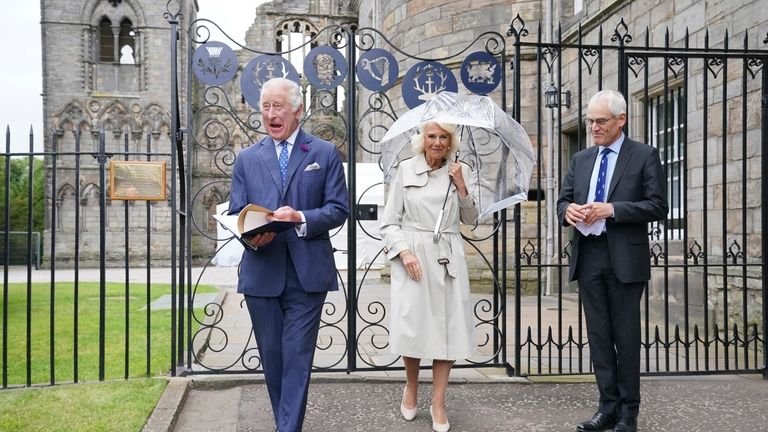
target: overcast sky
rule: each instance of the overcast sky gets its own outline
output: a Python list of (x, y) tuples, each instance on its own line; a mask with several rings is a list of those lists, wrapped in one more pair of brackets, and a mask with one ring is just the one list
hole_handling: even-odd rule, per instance
[[(28, 152), (30, 126), (34, 128), (35, 142), (35, 151), (43, 151), (42, 91), (42, 81), (40, 29), (40, 0), (27, 0), (7, 1), (2, 1), (3, 14), (6, 18), (0, 26), (0, 38), (3, 42), (3, 50), (5, 62), (0, 74), (0, 125), (2, 129), (2, 142), (0, 146), (0, 152), (6, 152), (6, 127), (10, 127), (11, 135), (11, 152)], [(243, 44), (246, 31), (255, 18), (255, 7), (267, 0), (198, 0), (200, 18), (208, 18), (220, 25), (231, 36)], [(211, 39), (225, 41), (224, 37), (213, 35)]]
[(30, 125), (34, 126), (36, 149), (42, 152), (42, 87), (40, 29), (40, 1), (3, 1), (3, 11), (6, 18), (0, 26), (0, 38), (3, 42), (4, 64), (0, 72), (0, 125), (2, 125), (2, 153), (6, 148), (6, 127), (10, 126), (11, 136), (11, 152), (28, 151)]

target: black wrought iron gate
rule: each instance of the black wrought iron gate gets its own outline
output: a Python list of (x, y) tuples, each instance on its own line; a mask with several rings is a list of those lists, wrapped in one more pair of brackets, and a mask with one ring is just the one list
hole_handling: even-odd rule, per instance
[[(487, 93), (503, 108), (512, 94), (511, 115), (522, 122), (537, 145), (537, 169), (529, 201), (499, 214), (465, 235), (472, 276), (477, 350), (456, 367), (506, 367), (509, 374), (588, 374), (591, 368), (579, 292), (566, 281), (571, 232), (557, 227), (551, 212), (570, 155), (587, 145), (582, 120), (588, 97), (600, 88), (617, 88), (630, 100), (627, 134), (659, 148), (668, 177), (671, 209), (667, 219), (651, 227), (653, 276), (644, 295), (643, 366), (646, 374), (668, 374), (766, 371), (766, 286), (764, 280), (766, 240), (759, 234), (768, 229), (761, 205), (768, 197), (764, 178), (768, 139), (768, 91), (766, 62), (768, 51), (728, 47), (728, 36), (718, 48), (699, 48), (662, 46), (634, 46), (622, 20), (615, 28), (609, 45), (603, 43), (602, 29), (596, 29), (598, 43), (585, 44), (580, 31), (554, 43), (524, 40), (529, 32), (519, 15), (509, 25), (510, 47), (502, 34), (486, 32), (455, 54), (440, 58), (419, 58), (402, 51), (375, 29), (346, 25), (323, 28), (289, 52), (258, 51), (226, 41), (209, 41), (210, 20), (196, 20), (187, 34), (187, 95), (173, 100), (178, 123), (179, 155), (185, 162), (182, 229), (184, 241), (179, 277), (181, 306), (175, 326), (177, 364), (188, 373), (253, 373), (261, 367), (242, 301), (230, 290), (223, 290), (216, 300), (200, 304), (196, 290), (229, 242), (209, 220), (217, 205), (227, 202), (230, 170), (239, 150), (265, 136), (255, 98), (260, 80), (277, 73), (298, 79), (306, 96), (302, 128), (336, 144), (346, 162), (352, 212), (345, 227), (333, 233), (341, 291), (329, 296), (322, 320), (315, 365), (318, 370), (346, 372), (400, 368), (399, 358), (388, 352), (388, 284), (374, 217), (383, 197), (381, 179), (363, 184), (360, 173), (371, 165), (380, 166), (378, 142), (391, 124), (404, 110), (401, 87), (410, 74), (393, 73), (394, 86), (371, 88), (363, 83), (360, 57), (368, 59), (368, 74), (380, 79), (387, 69), (372, 64), (371, 52), (396, 64), (419, 62), (455, 68), (476, 52), (503, 68), (497, 86)], [(297, 50), (307, 50), (304, 75), (293, 74), (284, 57)], [(430, 85), (441, 76), (435, 68)], [(170, 38), (176, 47), (175, 23)], [(177, 75), (175, 53), (170, 64)]]
[[(539, 146), (539, 192), (544, 188), (543, 181), (560, 184), (572, 154), (588, 145), (582, 121), (589, 97), (603, 87), (622, 91), (628, 102), (627, 135), (659, 149), (667, 176), (670, 211), (665, 220), (650, 227), (652, 274), (643, 299), (643, 334), (642, 367), (645, 374), (730, 373), (737, 371), (766, 371), (766, 326), (765, 237), (760, 236), (767, 219), (760, 203), (766, 202), (765, 161), (768, 139), (768, 51), (748, 47), (748, 31), (740, 48), (729, 48), (728, 33), (711, 45), (708, 35), (702, 48), (691, 48), (688, 34), (678, 46), (671, 46), (668, 31), (663, 46), (652, 46), (647, 32), (642, 45), (630, 46), (633, 38), (622, 18), (605, 41), (602, 27), (582, 31), (581, 27), (552, 43), (542, 42), (540, 26), (537, 41), (527, 41), (526, 23), (518, 15), (511, 23), (508, 33), (513, 39), (516, 107), (526, 87), (520, 84), (525, 78), (539, 80), (535, 89), (522, 97), (536, 102), (530, 106), (537, 119), (525, 125), (538, 142), (552, 142), (549, 165)], [(541, 200), (536, 205), (538, 228), (534, 237), (526, 240), (516, 266), (534, 273), (538, 303), (536, 317), (528, 317), (528, 333), (516, 346), (515, 369), (533, 374), (590, 372), (590, 364), (580, 298), (575, 287), (567, 282), (567, 269), (571, 246), (569, 229), (554, 228), (546, 240), (541, 223), (547, 213)], [(542, 305), (543, 293), (557, 297), (557, 319), (547, 324)], [(576, 308), (576, 320), (564, 319), (564, 310)], [(553, 243), (548, 256), (541, 246), (547, 240)], [(549, 279), (553, 267), (558, 276)], [(556, 186), (546, 191), (557, 194)]]
[[(422, 63), (424, 78), (417, 89), (427, 96), (451, 85), (445, 64), (460, 64), (466, 51), (483, 53), (497, 66), (494, 95), (501, 106), (506, 106), (505, 78), (500, 66), (507, 63), (505, 41), (500, 33), (484, 33), (459, 53), (444, 58), (428, 59), (415, 57), (401, 51), (377, 30), (349, 25), (325, 27), (292, 51), (307, 50), (303, 76), (294, 75), (285, 52), (264, 52), (241, 47), (237, 57), (226, 43), (208, 40), (208, 29), (216, 24), (202, 18), (191, 24), (188, 56), (190, 75), (185, 103), (179, 105), (186, 114), (184, 157), (189, 198), (186, 202), (186, 263), (181, 266), (189, 271), (179, 279), (186, 280), (190, 306), (177, 321), (187, 323), (184, 338), (179, 337), (178, 355), (184, 370), (194, 373), (249, 373), (260, 370), (260, 363), (241, 298), (230, 290), (206, 305), (195, 302), (198, 281), (205, 281), (213, 260), (219, 261), (232, 241), (208, 220), (216, 206), (228, 200), (230, 171), (239, 150), (264, 137), (256, 91), (263, 80), (274, 75), (298, 78), (305, 96), (305, 112), (300, 125), (307, 131), (336, 144), (347, 166), (348, 182), (352, 211), (346, 226), (331, 234), (336, 250), (340, 291), (329, 295), (322, 319), (315, 360), (317, 370), (336, 371), (382, 370), (402, 367), (397, 356), (388, 353), (388, 281), (379, 239), (376, 216), (384, 202), (378, 142), (391, 124), (403, 111), (399, 85), (392, 87), (399, 75), (387, 68), (398, 66), (393, 54)], [(485, 286), (476, 293), (477, 354), (456, 367), (507, 366), (506, 308), (507, 252), (505, 213), (499, 214), (467, 238), (467, 248), (473, 250), (474, 267)], [(369, 90), (358, 75), (361, 71), (381, 83), (391, 79), (379, 89)], [(323, 71), (317, 64), (327, 61), (334, 65), (330, 75), (322, 76)], [(197, 264), (204, 265), (200, 274), (190, 273)], [(245, 66), (240, 69), (237, 58), (247, 58)], [(197, 315), (193, 309), (202, 307), (205, 313)]]

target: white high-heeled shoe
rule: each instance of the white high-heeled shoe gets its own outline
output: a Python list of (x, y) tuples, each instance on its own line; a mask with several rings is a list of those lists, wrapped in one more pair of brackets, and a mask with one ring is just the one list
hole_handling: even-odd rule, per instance
[(432, 428), (434, 432), (448, 432), (450, 429), (450, 424), (446, 419), (446, 423), (437, 423), (434, 419), (433, 408), (431, 404), (430, 406), (430, 415), (432, 418)]
[(404, 406), (404, 402), (406, 390), (404, 389), (403, 393), (403, 397), (401, 401), (400, 409), (402, 417), (407, 421), (410, 421), (414, 419), (416, 415), (418, 410), (417, 406), (413, 408), (407, 408)]

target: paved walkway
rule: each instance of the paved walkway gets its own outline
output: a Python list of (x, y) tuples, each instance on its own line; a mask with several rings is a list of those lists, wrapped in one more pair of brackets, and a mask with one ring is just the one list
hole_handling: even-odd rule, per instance
[[(576, 422), (590, 418), (595, 410), (597, 391), (591, 376), (510, 378), (499, 368), (456, 368), (453, 372), (447, 400), (452, 431), (492, 432), (497, 431), (572, 431)], [(759, 431), (768, 430), (768, 382), (758, 375), (738, 376), (725, 375), (669, 378), (643, 378), (641, 415), (639, 421), (640, 431)], [(310, 391), (305, 427), (307, 432), (386, 431), (429, 431), (429, 369), (422, 372), (425, 383), (419, 390), (419, 415), (412, 423), (400, 419), (398, 407), (404, 380), (402, 371), (315, 374)], [(272, 431), (274, 426), (264, 383), (260, 375), (215, 376), (194, 375), (190, 378), (173, 378), (146, 426), (145, 431)], [(193, 280), (219, 287), (219, 293), (214, 302), (222, 312), (216, 326), (226, 332), (228, 342), (217, 341), (222, 331), (212, 331), (194, 342), (202, 360), (193, 367), (200, 370), (229, 366), (242, 369), (243, 351), (253, 346), (247, 313), (234, 289), (236, 285), (236, 269), (231, 267), (211, 267), (201, 274), (199, 269), (192, 269)], [(524, 337), (529, 325), (536, 338), (540, 311), (544, 339), (550, 326), (554, 327), (553, 340), (557, 340), (558, 319), (564, 330), (578, 323), (576, 302), (566, 296), (561, 303), (555, 297), (543, 297), (540, 309), (537, 297), (525, 297), (521, 303)], [(325, 350), (318, 351), (316, 365), (344, 368), (345, 338), (338, 331), (345, 328), (346, 312), (342, 292), (328, 296), (333, 308), (323, 320), (336, 324), (327, 326), (320, 338)], [(372, 274), (359, 291), (364, 322), (375, 322), (382, 314), (374, 307), (380, 302), (385, 311), (389, 302), (387, 285)], [(394, 362), (385, 348), (376, 348), (386, 337), (384, 328), (373, 325), (361, 340), (359, 359), (372, 365), (385, 365)], [(557, 364), (556, 349), (552, 359), (544, 350), (540, 364), (534, 349), (531, 370)], [(151, 269), (152, 282), (169, 283), (171, 273), (168, 268)], [(98, 281), (99, 270), (83, 269), (79, 273), (80, 281)], [(14, 268), (9, 273), (10, 282), (25, 282), (26, 268)], [(146, 269), (134, 269), (129, 276), (131, 282), (145, 282)], [(106, 279), (121, 281), (126, 277), (123, 269), (109, 269)], [(33, 282), (49, 281), (50, 271), (42, 270), (31, 273)], [(70, 270), (57, 270), (55, 276), (58, 281), (72, 280), (74, 275)], [(579, 359), (571, 354), (562, 359), (564, 366)], [(509, 318), (506, 331), (511, 336), (514, 322)], [(203, 348), (204, 341), (208, 343), (221, 351)], [(507, 340), (509, 353), (514, 342), (511, 337)], [(484, 305), (482, 295), (477, 295), (478, 305)], [(489, 354), (478, 349), (479, 358)], [(387, 326), (386, 318), (382, 317), (382, 325)], [(509, 308), (515, 304), (510, 296)], [(588, 351), (581, 358), (588, 359)]]
[[(594, 411), (597, 394), (595, 384), (590, 382), (546, 382), (490, 380), (453, 382), (449, 387), (447, 401), (452, 432), (574, 431), (576, 422), (590, 418)], [(757, 375), (745, 376), (692, 377), (682, 378), (644, 378), (641, 389), (643, 400), (639, 422), (639, 431), (765, 431), (768, 424), (768, 382)], [(431, 430), (428, 410), (431, 387), (427, 382), (419, 388), (419, 413), (414, 421), (406, 422), (400, 416), (398, 406), (402, 392), (402, 382), (357, 376), (337, 378), (317, 378), (311, 386), (304, 430), (308, 432), (394, 431), (411, 432)], [(203, 380), (195, 379), (177, 416), (174, 432), (197, 431), (272, 431), (274, 426), (265, 386), (261, 381)]]

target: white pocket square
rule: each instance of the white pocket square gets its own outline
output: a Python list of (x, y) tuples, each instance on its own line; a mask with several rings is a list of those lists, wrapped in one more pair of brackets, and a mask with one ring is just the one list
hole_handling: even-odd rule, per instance
[(315, 162), (306, 167), (304, 171), (309, 171), (316, 170), (320, 169), (319, 163)]

